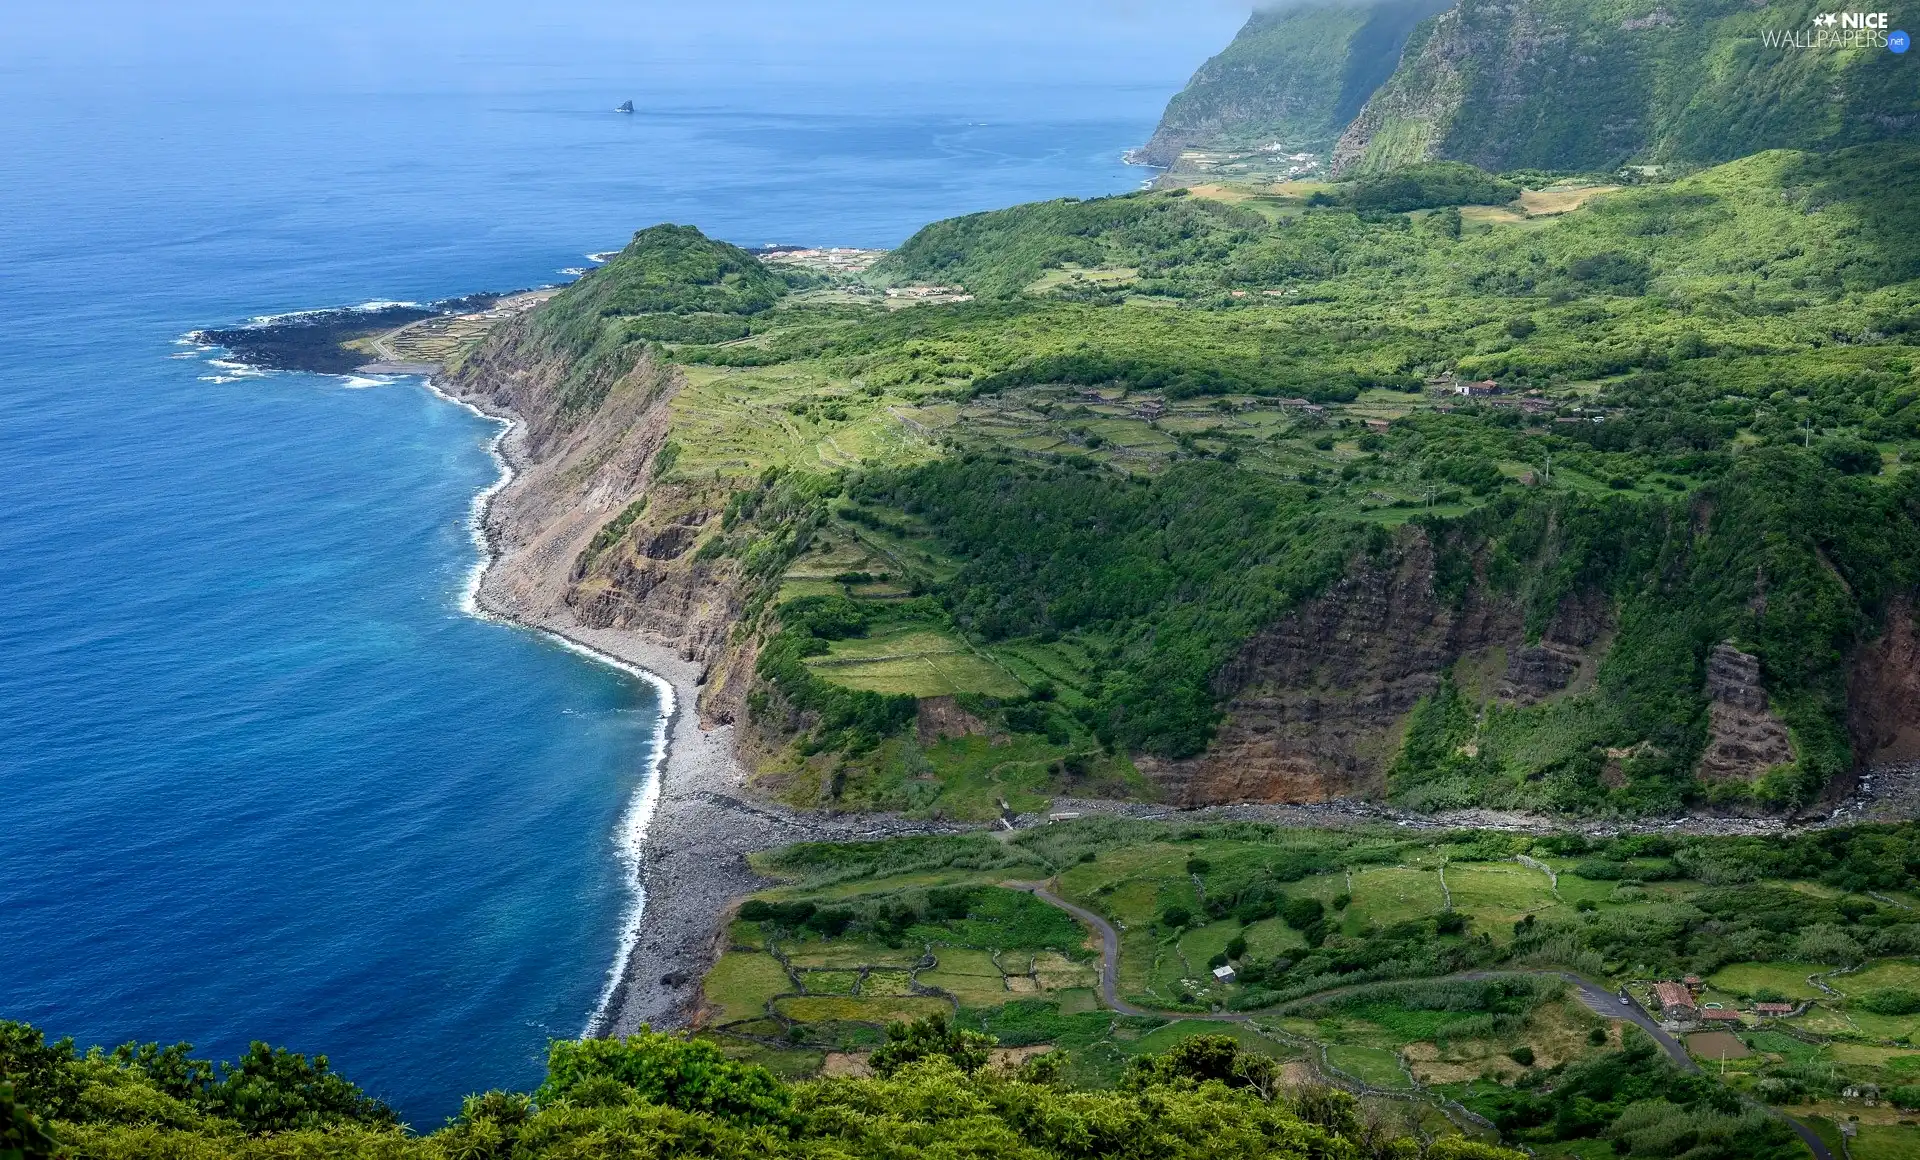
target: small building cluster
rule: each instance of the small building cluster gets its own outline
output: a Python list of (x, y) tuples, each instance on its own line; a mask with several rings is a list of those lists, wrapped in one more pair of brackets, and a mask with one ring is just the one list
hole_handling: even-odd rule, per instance
[[(1652, 1006), (1663, 1021), (1672, 1024), (1703, 1024), (1738, 1025), (1743, 1020), (1741, 1011), (1701, 1003), (1700, 994), (1704, 984), (1698, 976), (1686, 976), (1683, 980), (1655, 982), (1652, 987)], [(1774, 1018), (1793, 1015), (1796, 1010), (1795, 1004), (1780, 1002), (1759, 1002), (1752, 1005), (1751, 1014), (1759, 1018)]]

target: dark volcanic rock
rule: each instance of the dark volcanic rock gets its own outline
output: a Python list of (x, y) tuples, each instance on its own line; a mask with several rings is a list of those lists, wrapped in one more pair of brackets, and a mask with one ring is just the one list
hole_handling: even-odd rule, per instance
[(200, 330), (192, 335), (197, 341), (226, 348), (234, 361), (259, 369), (300, 371), (324, 374), (348, 374), (372, 360), (366, 351), (349, 348), (348, 343), (382, 334), (415, 321), (445, 313), (465, 313), (489, 308), (502, 296), (495, 294), (476, 294), (427, 305), (385, 305), (373, 308), (347, 307), (302, 312), (236, 327)]

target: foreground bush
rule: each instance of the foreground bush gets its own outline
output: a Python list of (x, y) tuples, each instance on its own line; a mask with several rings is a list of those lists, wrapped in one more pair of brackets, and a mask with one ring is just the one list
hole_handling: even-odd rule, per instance
[[(415, 1136), (396, 1124), (391, 1110), (304, 1058), (258, 1046), (237, 1068), (190, 1060), (186, 1048), (129, 1047), (80, 1055), (23, 1024), (0, 1023), (0, 1157), (198, 1160), (231, 1157), (282, 1160), (592, 1160), (604, 1157), (1079, 1157), (1118, 1156), (1175, 1160), (1523, 1160), (1519, 1153), (1449, 1136), (1430, 1142), (1393, 1134), (1363, 1116), (1354, 1098), (1329, 1088), (1282, 1088), (1272, 1059), (1243, 1051), (1230, 1036), (1199, 1037), (1135, 1066), (1123, 1091), (1075, 1091), (1058, 1085), (1059, 1068), (1030, 1062), (1018, 1071), (985, 1066), (983, 1037), (930, 1022), (892, 1029), (886, 1076), (784, 1084), (761, 1067), (735, 1062), (704, 1041), (644, 1032), (629, 1039), (554, 1043), (547, 1082), (533, 1095), (496, 1092), (469, 1097), (458, 1117), (431, 1135)], [(236, 1084), (245, 1101), (217, 1094)]]

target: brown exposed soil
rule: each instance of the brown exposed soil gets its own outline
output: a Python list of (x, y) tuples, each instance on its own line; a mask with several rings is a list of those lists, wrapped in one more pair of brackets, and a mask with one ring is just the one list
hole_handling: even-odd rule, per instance
[(1702, 781), (1738, 780), (1752, 782), (1774, 767), (1794, 761), (1790, 737), (1784, 723), (1772, 712), (1761, 679), (1759, 658), (1724, 642), (1715, 646), (1708, 658), (1707, 693), (1711, 699), (1709, 715), (1709, 740), (1695, 771)]
[(923, 746), (933, 745), (943, 738), (982, 735), (992, 732), (989, 724), (963, 709), (951, 695), (922, 698), (917, 705), (916, 730), (919, 743)]
[(1403, 718), (1456, 661), (1508, 659), (1491, 672), (1487, 691), (1502, 700), (1528, 704), (1590, 683), (1612, 621), (1605, 599), (1590, 593), (1566, 600), (1538, 644), (1525, 643), (1523, 610), (1477, 583), (1458, 605), (1442, 601), (1434, 591), (1434, 552), (1423, 534), (1408, 532), (1393, 558), (1377, 562), (1363, 558), (1326, 593), (1258, 633), (1216, 677), (1215, 691), (1227, 699), (1227, 718), (1207, 754), (1175, 763), (1142, 758), (1138, 764), (1174, 804), (1189, 805), (1230, 802), (1317, 802), (1339, 797), (1381, 797)]
[(1881, 637), (1861, 647), (1855, 655), (1848, 692), (1850, 732), (1857, 763), (1864, 766), (1920, 760), (1920, 638), (1916, 637), (1911, 601), (1902, 600), (1890, 608)]

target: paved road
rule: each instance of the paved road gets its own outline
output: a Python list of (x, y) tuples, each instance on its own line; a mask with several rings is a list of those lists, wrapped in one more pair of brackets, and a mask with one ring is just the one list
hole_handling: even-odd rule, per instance
[(1701, 1070), (1684, 1045), (1663, 1029), (1638, 1002), (1621, 1003), (1618, 993), (1570, 972), (1542, 972), (1522, 972), (1523, 973), (1554, 974), (1570, 983), (1583, 1003), (1598, 1014), (1610, 1019), (1626, 1018), (1632, 1021), (1658, 1043), (1682, 1070), (1698, 1074)]
[[(1660, 1045), (1678, 1067), (1693, 1074), (1702, 1071), (1682, 1043), (1667, 1033), (1638, 1002), (1621, 1003), (1618, 993), (1571, 972), (1540, 970), (1468, 972), (1442, 978), (1485, 979), (1514, 975), (1553, 976), (1568, 981), (1585, 1005), (1607, 1019), (1630, 1019)], [(1023, 890), (1079, 919), (1097, 932), (1103, 941), (1099, 992), (1108, 1006), (1120, 1014), (1230, 1022), (1250, 1022), (1251, 1015), (1236, 1013), (1203, 1014), (1146, 1010), (1123, 1001), (1118, 994), (1119, 936), (1114, 926), (1101, 916), (1058, 897), (1037, 883), (1007, 882), (1008, 887)], [(1831, 1151), (1811, 1128), (1776, 1109), (1767, 1109), (1787, 1123), (1811, 1151), (1816, 1160), (1836, 1160)]]
[[(1116, 929), (1100, 915), (1070, 903), (1048, 891), (1040, 883), (1008, 882), (1009, 887), (1026, 891), (1051, 905), (1063, 910), (1094, 929), (1100, 936), (1103, 942), (1100, 975), (1100, 991), (1102, 999), (1113, 1010), (1125, 1015), (1161, 1015), (1131, 1005), (1120, 998), (1117, 992), (1119, 952), (1119, 939)], [(1192, 1016), (1181, 1014), (1180, 1018), (1210, 1018), (1210, 1016)], [(1245, 1016), (1232, 1016), (1236, 1021), (1245, 1020)]]

